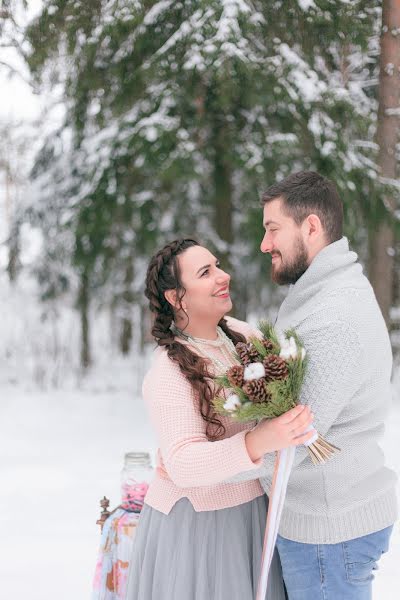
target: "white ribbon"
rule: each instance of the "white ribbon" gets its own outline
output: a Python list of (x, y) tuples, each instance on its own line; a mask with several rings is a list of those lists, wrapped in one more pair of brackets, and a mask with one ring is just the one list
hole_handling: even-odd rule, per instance
[[(261, 566), (260, 578), (258, 584), (256, 600), (265, 600), (267, 589), (269, 573), (274, 551), (286, 494), (289, 479), (293, 465), (296, 449), (295, 445), (277, 452), (274, 468), (272, 484), (269, 498), (269, 502)], [(317, 431), (314, 436), (303, 445), (308, 446), (318, 439)], [(305, 431), (310, 431), (314, 428), (310, 424)]]
[(276, 456), (272, 486), (270, 493), (266, 529), (265, 532), (260, 577), (258, 585), (256, 600), (265, 600), (267, 589), (269, 572), (273, 556), (275, 546), (288, 483), (294, 459), (296, 447), (290, 447), (279, 451)]
[[(315, 431), (315, 433), (310, 439), (303, 443), (304, 446), (308, 447), (312, 444), (318, 440), (319, 435), (317, 431)], [(305, 430), (303, 433), (309, 432), (310, 431), (314, 429), (313, 424), (310, 424)]]

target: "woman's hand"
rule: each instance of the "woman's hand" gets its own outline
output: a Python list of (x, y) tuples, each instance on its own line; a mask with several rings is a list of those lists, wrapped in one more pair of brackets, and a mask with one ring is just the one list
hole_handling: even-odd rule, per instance
[(245, 437), (247, 450), (251, 460), (255, 461), (261, 458), (264, 454), (292, 446), (296, 446), (301, 445), (310, 439), (315, 435), (316, 431), (312, 429), (306, 432), (307, 427), (312, 423), (314, 415), (311, 412), (309, 406), (299, 405), (276, 418), (263, 420), (252, 430), (247, 433)]

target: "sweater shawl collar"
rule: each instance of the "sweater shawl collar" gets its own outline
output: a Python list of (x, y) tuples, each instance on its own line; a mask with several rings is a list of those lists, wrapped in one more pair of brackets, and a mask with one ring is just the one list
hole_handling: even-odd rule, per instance
[(277, 326), (282, 329), (295, 326), (308, 315), (312, 314), (317, 307), (323, 305), (325, 296), (329, 296), (334, 292), (348, 287), (357, 288), (364, 288), (370, 284), (363, 274), (361, 265), (357, 261), (358, 257), (356, 253), (350, 250), (347, 238), (343, 236), (341, 239), (325, 247), (317, 254), (304, 274), (290, 288), (287, 296), (280, 307), (277, 320)]

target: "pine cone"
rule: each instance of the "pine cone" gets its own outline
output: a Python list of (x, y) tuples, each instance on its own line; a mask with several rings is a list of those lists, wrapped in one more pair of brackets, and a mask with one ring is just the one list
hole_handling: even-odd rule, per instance
[(263, 363), (265, 370), (265, 377), (267, 381), (280, 380), (285, 379), (289, 374), (289, 372), (285, 360), (277, 355), (272, 354), (265, 357)]
[(265, 385), (267, 382), (265, 378), (260, 378), (255, 380), (251, 380), (245, 383), (243, 390), (251, 401), (254, 403), (260, 403), (267, 402), (270, 398)]
[(272, 353), (274, 350), (274, 345), (271, 340), (263, 338), (262, 343), (264, 347), (268, 352), (268, 353)]
[(253, 344), (249, 343), (239, 342), (236, 346), (236, 350), (243, 365), (246, 366), (252, 362), (256, 362), (259, 361), (259, 354), (257, 350)]
[(228, 370), (226, 374), (228, 378), (231, 385), (234, 386), (240, 387), (243, 385), (243, 381), (244, 367), (240, 365), (234, 365)]

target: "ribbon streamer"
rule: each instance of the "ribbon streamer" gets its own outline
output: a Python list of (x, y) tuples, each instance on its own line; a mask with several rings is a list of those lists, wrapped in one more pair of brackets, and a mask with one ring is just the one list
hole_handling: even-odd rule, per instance
[(266, 527), (264, 538), (260, 577), (257, 591), (256, 600), (265, 600), (266, 596), (268, 581), (268, 577), (278, 533), (279, 525), (285, 500), (287, 487), (294, 460), (296, 447), (294, 446), (278, 451), (276, 456), (271, 490), (270, 493)]
[[(296, 447), (292, 446), (281, 450), (277, 452), (274, 466), (274, 470), (269, 500), (269, 504), (262, 556), (260, 577), (258, 585), (256, 600), (265, 600), (267, 589), (269, 573), (274, 551), (286, 494), (289, 479), (293, 465), (295, 455)], [(318, 438), (317, 431), (314, 436), (303, 445), (309, 446), (315, 442)], [(305, 431), (310, 431), (314, 428), (310, 424)]]

